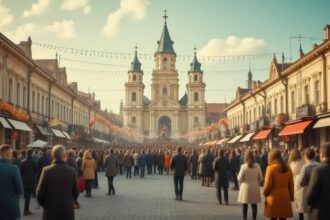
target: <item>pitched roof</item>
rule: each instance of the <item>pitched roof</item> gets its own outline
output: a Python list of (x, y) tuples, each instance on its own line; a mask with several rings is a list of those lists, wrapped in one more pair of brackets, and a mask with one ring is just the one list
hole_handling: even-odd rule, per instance
[(129, 71), (136, 72), (142, 72), (141, 65), (141, 64), (138, 59), (137, 53), (137, 49), (135, 52), (135, 55), (131, 64), (131, 67)]
[(207, 112), (210, 113), (215, 113), (224, 112), (224, 109), (229, 105), (226, 103), (208, 103), (206, 104), (207, 108)]
[(194, 54), (194, 57), (192, 63), (189, 65), (191, 66), (190, 71), (193, 72), (202, 72), (201, 68), (201, 64), (198, 60), (196, 55), (196, 51)]
[(57, 60), (55, 59), (38, 59), (33, 61), (42, 69), (48, 73), (52, 73), (54, 70), (55, 65), (57, 64)]
[(181, 105), (186, 106), (188, 102), (188, 97), (186, 92), (181, 98), (179, 101), (180, 106)]
[(161, 37), (159, 41), (158, 42), (158, 47), (157, 52), (174, 53), (175, 53), (173, 47), (173, 43), (174, 43), (171, 39), (167, 26), (166, 21), (165, 21)]

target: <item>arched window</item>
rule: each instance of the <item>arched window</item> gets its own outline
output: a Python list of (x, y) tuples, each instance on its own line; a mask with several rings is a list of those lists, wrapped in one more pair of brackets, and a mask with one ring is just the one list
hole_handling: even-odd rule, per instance
[(167, 95), (167, 88), (165, 86), (163, 89), (163, 95)]
[(165, 69), (166, 70), (167, 69), (168, 61), (168, 60), (165, 56), (163, 59), (163, 69)]
[(133, 75), (133, 81), (136, 81), (136, 75)]
[(136, 100), (136, 92), (132, 92), (132, 97), (131, 98), (132, 102), (135, 102)]
[(194, 123), (198, 123), (199, 121), (199, 119), (196, 115), (194, 118)]
[(136, 117), (134, 115), (132, 118), (132, 124), (136, 124)]
[(199, 98), (198, 96), (198, 92), (195, 92), (194, 95), (194, 101), (197, 102), (198, 102)]
[(197, 81), (198, 80), (198, 76), (196, 75), (194, 75), (194, 81)]
[(13, 96), (12, 91), (13, 83), (12, 79), (9, 79), (8, 92), (8, 100), (11, 104), (13, 100), (12, 99), (12, 94)]

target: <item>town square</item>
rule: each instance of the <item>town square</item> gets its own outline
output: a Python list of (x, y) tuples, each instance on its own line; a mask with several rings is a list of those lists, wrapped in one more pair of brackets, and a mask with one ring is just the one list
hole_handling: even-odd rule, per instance
[(324, 0), (304, 1), (208, 0), (204, 1), (118, 0), (0, 0), (0, 220), (140, 219), (175, 219), (282, 220), (287, 219), (330, 220), (330, 27), (330, 3)]

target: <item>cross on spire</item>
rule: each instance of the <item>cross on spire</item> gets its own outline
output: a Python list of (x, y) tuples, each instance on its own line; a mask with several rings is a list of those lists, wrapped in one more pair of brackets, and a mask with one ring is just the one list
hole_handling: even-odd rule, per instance
[(137, 54), (137, 50), (138, 48), (136, 43), (135, 48), (135, 54)]
[(197, 50), (196, 46), (192, 49), (194, 49), (194, 54), (196, 57), (197, 52), (195, 51)]
[(166, 22), (168, 17), (167, 14), (167, 10), (165, 8), (164, 12), (164, 16), (163, 17), (165, 21), (166, 24)]

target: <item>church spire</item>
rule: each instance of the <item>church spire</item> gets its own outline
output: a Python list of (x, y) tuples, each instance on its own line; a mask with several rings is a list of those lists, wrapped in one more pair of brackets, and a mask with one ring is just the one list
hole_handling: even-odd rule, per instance
[(201, 68), (201, 64), (198, 60), (197, 58), (196, 47), (194, 49), (194, 57), (192, 63), (189, 65), (191, 66), (190, 71), (193, 72), (202, 72)]
[(134, 72), (142, 72), (141, 65), (141, 64), (138, 59), (137, 52), (137, 46), (135, 46), (135, 55), (133, 59), (133, 62), (131, 63), (131, 67), (129, 71)]
[(158, 43), (158, 47), (157, 52), (164, 53), (175, 53), (173, 47), (173, 43), (174, 43), (171, 39), (167, 26), (167, 19), (168, 17), (166, 13), (168, 12), (165, 9), (164, 13), (164, 17), (163, 15), (164, 21), (164, 25), (163, 29), (162, 34), (159, 41), (156, 43)]

